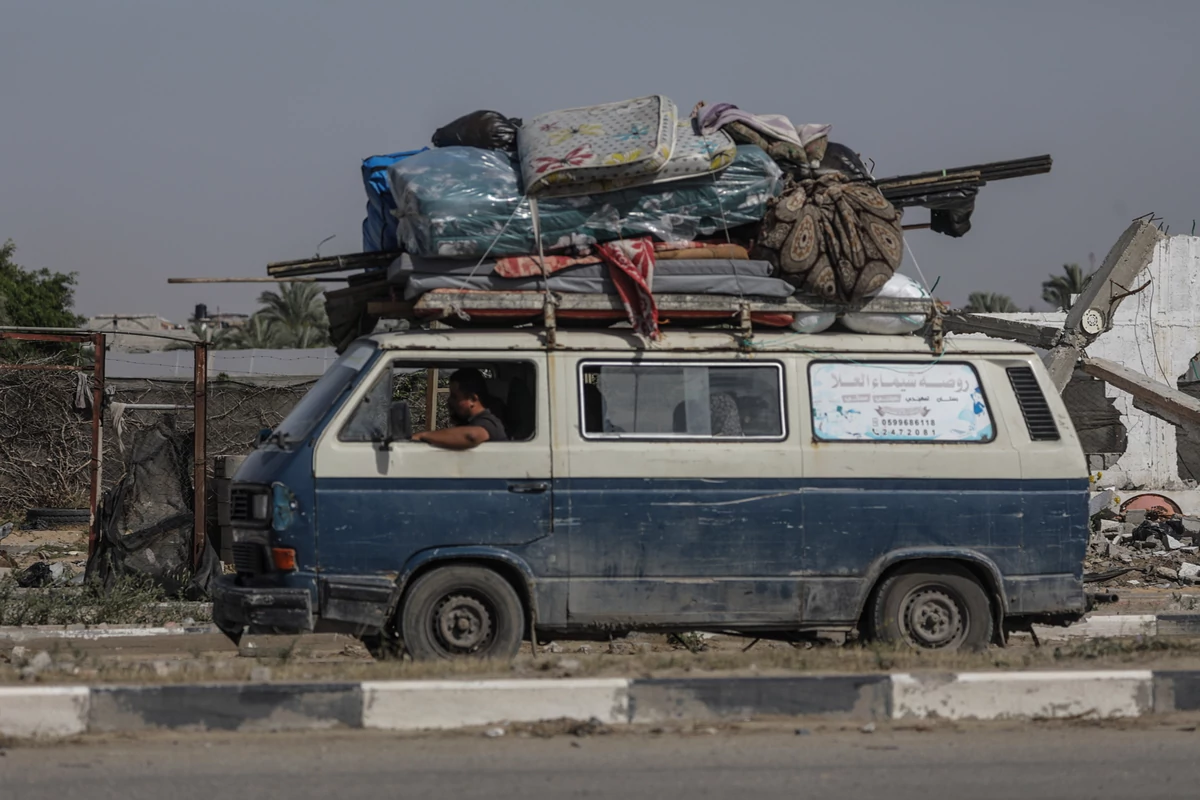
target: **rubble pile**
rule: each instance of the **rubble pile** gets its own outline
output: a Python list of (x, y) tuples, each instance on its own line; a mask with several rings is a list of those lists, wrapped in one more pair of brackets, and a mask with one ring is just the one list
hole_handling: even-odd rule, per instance
[(1181, 515), (1163, 506), (1146, 510), (1131, 510), (1121, 513), (1107, 508), (1092, 517), (1092, 534), (1085, 562), (1086, 578), (1093, 583), (1113, 583), (1117, 585), (1169, 588), (1200, 584), (1200, 517)]

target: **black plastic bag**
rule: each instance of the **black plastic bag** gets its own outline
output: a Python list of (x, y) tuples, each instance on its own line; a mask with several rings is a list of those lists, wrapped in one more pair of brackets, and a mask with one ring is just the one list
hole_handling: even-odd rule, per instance
[(515, 152), (517, 145), (517, 132), (522, 123), (521, 119), (510, 119), (495, 111), (480, 110), (461, 117), (435, 131), (431, 142), (437, 147), (464, 146), (485, 149)]

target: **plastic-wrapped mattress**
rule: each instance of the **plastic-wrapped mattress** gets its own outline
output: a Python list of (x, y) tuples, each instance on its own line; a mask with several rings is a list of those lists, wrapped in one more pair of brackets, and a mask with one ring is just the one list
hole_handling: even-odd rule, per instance
[[(524, 255), (538, 252), (529, 201), (524, 198), (516, 160), (503, 152), (451, 146), (419, 153), (389, 167), (388, 177), (399, 215), (398, 235), (406, 251), (420, 256), (458, 258)], [(762, 221), (768, 203), (782, 188), (782, 171), (764, 151), (754, 146), (739, 146), (733, 162), (718, 173), (649, 186), (580, 197), (544, 198), (538, 203), (543, 249), (548, 253), (580, 245), (650, 235), (662, 240), (690, 240), (711, 237), (724, 229)]]

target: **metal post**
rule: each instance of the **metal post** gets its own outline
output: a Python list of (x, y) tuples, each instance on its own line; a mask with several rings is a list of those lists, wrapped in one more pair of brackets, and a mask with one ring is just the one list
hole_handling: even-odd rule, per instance
[(194, 528), (192, 562), (193, 569), (199, 568), (206, 543), (207, 525), (207, 453), (206, 440), (208, 343), (199, 341), (194, 347), (194, 476)]
[(437, 402), (439, 378), (439, 371), (437, 368), (427, 369), (426, 406), (426, 416), (427, 430), (432, 431), (437, 429)]
[(103, 439), (102, 419), (105, 384), (106, 335), (102, 332), (97, 332), (92, 337), (94, 348), (92, 428), (92, 441), (90, 490), (89, 559), (93, 556), (99, 541), (99, 521), (97, 515), (102, 485)]

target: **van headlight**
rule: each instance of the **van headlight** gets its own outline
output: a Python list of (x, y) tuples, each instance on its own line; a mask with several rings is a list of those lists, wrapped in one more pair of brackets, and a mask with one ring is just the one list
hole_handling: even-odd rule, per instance
[(298, 502), (293, 492), (285, 485), (281, 483), (273, 483), (271, 496), (272, 504), (271, 524), (274, 531), (283, 531), (290, 527), (294, 520), (295, 514), (298, 509)]
[(265, 521), (270, 518), (270, 498), (266, 493), (252, 495), (250, 499), (250, 505), (251, 519), (256, 520)]

